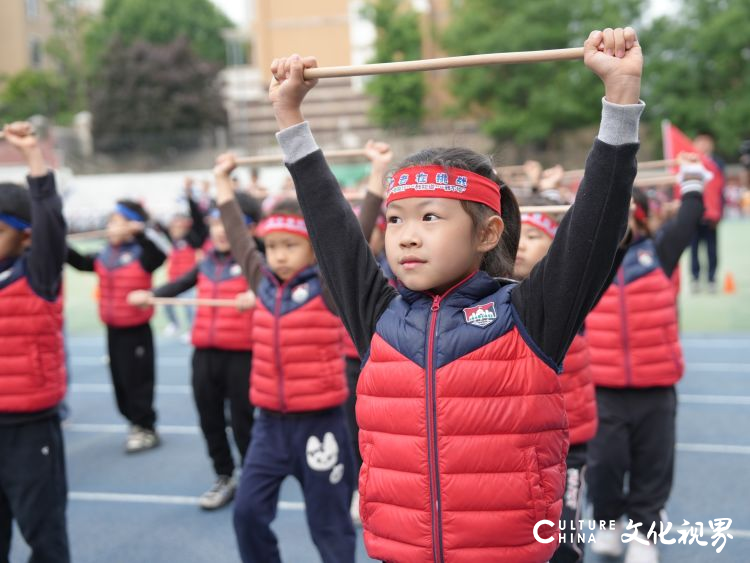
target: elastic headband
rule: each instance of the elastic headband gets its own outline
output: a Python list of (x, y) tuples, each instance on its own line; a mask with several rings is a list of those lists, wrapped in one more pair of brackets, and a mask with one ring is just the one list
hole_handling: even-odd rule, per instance
[(492, 180), (479, 174), (463, 169), (446, 167), (435, 165), (409, 167), (399, 170), (391, 177), (387, 194), (387, 204), (398, 200), (417, 197), (428, 198), (443, 198), (477, 202), (492, 208), (496, 213), (501, 214), (500, 193), (500, 187)]
[(15, 216), (7, 214), (0, 213), (0, 221), (5, 223), (11, 227), (20, 231), (31, 228), (31, 224)]
[[(220, 210), (217, 208), (213, 208), (208, 214), (209, 217), (213, 219), (220, 219), (221, 217)], [(242, 214), (246, 226), (252, 225), (255, 221), (249, 216), (243, 213)]]
[(115, 209), (116, 213), (120, 214), (130, 221), (145, 222), (145, 218), (135, 211), (122, 204), (117, 203)]
[(543, 232), (551, 238), (555, 237), (559, 224), (548, 215), (537, 212), (532, 213), (525, 213), (521, 215), (521, 223), (534, 227)]
[(257, 235), (262, 237), (274, 232), (284, 232), (309, 238), (309, 235), (303, 217), (296, 215), (271, 215), (259, 223), (257, 231)]

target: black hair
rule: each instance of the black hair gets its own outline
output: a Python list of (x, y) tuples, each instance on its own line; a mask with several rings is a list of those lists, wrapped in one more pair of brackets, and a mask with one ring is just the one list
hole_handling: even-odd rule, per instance
[[(499, 186), (501, 199), (501, 217), (504, 223), (504, 229), (501, 239), (496, 247), (484, 254), (480, 268), (494, 277), (511, 278), (520, 237), (520, 210), (515, 196), (509, 187), (499, 178), (489, 157), (465, 148), (456, 147), (454, 148), (429, 148), (409, 156), (401, 164), (399, 168), (423, 165), (436, 165), (448, 168), (458, 168), (470, 171), (490, 179)], [(485, 225), (488, 219), (498, 214), (492, 209), (482, 203), (460, 200), (462, 208), (471, 216), (475, 237)]]
[(31, 223), (31, 199), (29, 190), (18, 184), (6, 182), (0, 183), (0, 214), (7, 214), (22, 220), (27, 223)]
[(302, 211), (298, 201), (293, 198), (285, 198), (274, 205), (271, 211), (270, 215), (295, 215), (302, 216)]
[(133, 200), (127, 199), (121, 199), (116, 202), (117, 205), (120, 205), (137, 214), (142, 217), (142, 222), (149, 222), (149, 215), (141, 204)]
[(650, 213), (650, 208), (649, 197), (645, 191), (637, 187), (633, 187), (632, 194), (633, 202), (635, 203), (636, 207), (641, 209), (646, 217), (645, 221), (641, 220), (636, 217), (634, 219), (640, 229), (642, 229), (650, 238), (651, 233), (648, 221)]
[(243, 214), (251, 218), (255, 224), (260, 222), (262, 218), (262, 209), (260, 204), (257, 199), (246, 193), (241, 191), (235, 192), (235, 198)]

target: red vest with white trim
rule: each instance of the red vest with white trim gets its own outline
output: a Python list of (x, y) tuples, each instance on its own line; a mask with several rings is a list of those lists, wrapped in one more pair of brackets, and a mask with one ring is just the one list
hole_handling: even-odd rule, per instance
[[(199, 305), (193, 322), (192, 343), (196, 348), (215, 348), (225, 350), (252, 351), (253, 310), (241, 311), (231, 307), (208, 307)], [(200, 262), (197, 287), (199, 299), (235, 299), (237, 294), (247, 292), (248, 285), (240, 266), (228, 254), (222, 255), (213, 250)]]
[(321, 284), (317, 267), (309, 267), (282, 284), (268, 271), (258, 287), (256, 308), (253, 320), (253, 339), (254, 351), (250, 389), (251, 404), (278, 412), (303, 412), (321, 410), (342, 405), (348, 396), (341, 338), (341, 320), (327, 308), (322, 296)]
[(150, 290), (152, 286), (152, 275), (143, 268), (140, 262), (142, 247), (136, 242), (121, 245), (116, 247), (109, 245), (100, 253), (95, 262), (95, 270), (99, 277), (99, 312), (102, 322), (109, 326), (117, 328), (125, 328), (141, 325), (149, 322), (153, 314), (153, 306), (147, 308), (132, 306), (127, 303), (127, 295), (131, 292), (137, 290)]
[(684, 362), (679, 337), (674, 286), (661, 268), (653, 240), (648, 238), (637, 242), (629, 248), (616, 277), (586, 321), (587, 338), (589, 342), (594, 383), (598, 386), (617, 388), (671, 386), (679, 381), (684, 371)]
[(595, 388), (591, 374), (590, 355), (587, 341), (585, 335), (579, 334), (575, 338), (568, 351), (564, 360), (563, 367), (564, 371), (560, 376), (560, 381), (565, 401), (565, 405), (568, 416), (570, 441), (572, 445), (584, 444), (593, 438), (596, 434), (598, 422)]
[(30, 286), (25, 273), (25, 258), (22, 257), (0, 275), (0, 413), (29, 413), (48, 409), (58, 404), (65, 394), (66, 378), (62, 327), (63, 321), (63, 304), (62, 293), (53, 303), (37, 295)]
[(187, 241), (183, 239), (175, 242), (172, 250), (169, 256), (167, 268), (168, 278), (170, 282), (174, 281), (194, 268), (197, 262), (197, 253), (196, 249), (189, 245)]
[[(557, 547), (568, 447), (567, 418), (556, 368), (527, 336), (524, 328), (518, 325), (510, 297), (515, 284), (503, 284), (481, 271), (442, 297), (435, 298), (399, 287), (400, 295), (392, 301), (377, 322), (367, 362), (358, 381), (356, 410), (363, 463), (359, 478), (360, 510), (367, 552), (371, 558), (392, 562), (441, 561), (452, 563), (495, 561), (547, 562)], [(534, 540), (533, 526), (543, 518), (555, 524), (538, 529), (540, 537), (552, 539), (546, 544)]]

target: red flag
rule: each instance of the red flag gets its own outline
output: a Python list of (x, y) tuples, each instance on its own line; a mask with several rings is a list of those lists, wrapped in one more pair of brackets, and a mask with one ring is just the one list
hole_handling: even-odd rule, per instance
[[(724, 185), (724, 177), (719, 167), (711, 157), (706, 155), (700, 155), (705, 168), (713, 173), (713, 179), (706, 184), (704, 191), (704, 202), (705, 208), (704, 219), (718, 223), (721, 218), (723, 205), (722, 192)], [(682, 152), (698, 153), (691, 140), (682, 131), (665, 119), (662, 123), (662, 131), (664, 158), (669, 160), (674, 159)], [(679, 197), (679, 186), (675, 186), (675, 197)], [(678, 171), (678, 166), (674, 166), (671, 170), (675, 175)]]

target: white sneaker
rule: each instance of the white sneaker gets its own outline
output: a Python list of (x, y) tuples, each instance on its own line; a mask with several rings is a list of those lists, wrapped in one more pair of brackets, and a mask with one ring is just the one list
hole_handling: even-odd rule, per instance
[(169, 338), (174, 337), (178, 332), (179, 328), (176, 324), (169, 322), (165, 327), (163, 332), (164, 336)]
[[(625, 556), (624, 563), (659, 563), (659, 553), (658, 546), (649, 542), (647, 546), (635, 540), (633, 540), (629, 545)], [(638, 534), (641, 539), (645, 540), (646, 538), (642, 534)]]
[(361, 526), (361, 521), (359, 508), (360, 496), (359, 492), (355, 490), (353, 494), (352, 501), (350, 509), (350, 513), (352, 521), (355, 526)]
[(617, 522), (614, 531), (608, 527), (606, 529), (596, 531), (594, 538), (595, 541), (590, 546), (592, 552), (601, 555), (613, 557), (620, 557), (623, 553), (626, 546), (622, 543), (621, 536), (624, 530), (623, 523)]
[(231, 502), (234, 497), (237, 487), (237, 483), (235, 479), (229, 476), (222, 475), (218, 477), (216, 481), (209, 490), (202, 494), (199, 500), (200, 507), (205, 510), (214, 510), (224, 506)]
[(160, 445), (160, 439), (157, 433), (153, 430), (148, 430), (136, 425), (133, 425), (130, 430), (127, 438), (125, 447), (126, 453), (134, 453), (147, 450), (152, 449)]

